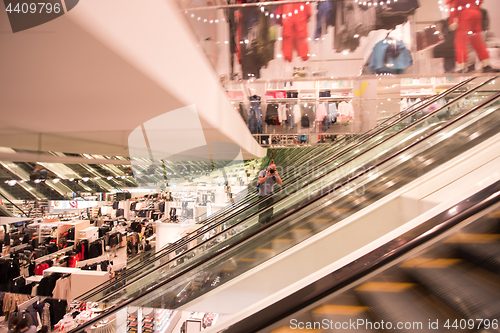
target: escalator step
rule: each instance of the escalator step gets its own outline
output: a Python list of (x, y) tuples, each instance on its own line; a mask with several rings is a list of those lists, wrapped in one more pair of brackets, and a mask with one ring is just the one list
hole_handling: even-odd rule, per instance
[(454, 259), (437, 259), (409, 268), (404, 268), (405, 271), (429, 291), (455, 311), (466, 318), (479, 319), (490, 318), (495, 315), (500, 314), (500, 297), (494, 294), (482, 287), (483, 283), (472, 276), (454, 266), (460, 260)]
[(426, 332), (436, 331), (429, 328), (429, 320), (433, 321), (437, 319), (442, 319), (437, 310), (428, 303), (413, 290), (417, 286), (412, 283), (390, 282), (369, 282), (355, 289), (356, 293), (363, 304), (369, 307), (369, 312), (378, 324), (384, 322), (386, 326), (384, 327), (386, 332)]
[(457, 247), (461, 256), (468, 260), (493, 272), (500, 275), (500, 243), (492, 243), (488, 244), (459, 244)]
[(363, 312), (369, 309), (365, 306), (343, 305), (338, 305), (328, 304), (323, 306), (312, 311), (313, 314), (334, 315), (358, 315)]
[(458, 234), (454, 236), (447, 239), (444, 243), (459, 244), (487, 244), (494, 243), (500, 241), (500, 234)]

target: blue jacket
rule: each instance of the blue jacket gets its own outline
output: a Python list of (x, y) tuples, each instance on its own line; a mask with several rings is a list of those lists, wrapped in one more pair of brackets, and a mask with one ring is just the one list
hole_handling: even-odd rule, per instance
[(378, 42), (375, 46), (369, 61), (369, 65), (372, 74), (379, 74), (383, 73), (394, 74), (398, 74), (403, 73), (405, 69), (412, 65), (412, 58), (410, 53), (402, 41), (396, 41), (394, 45), (391, 40), (385, 39)]

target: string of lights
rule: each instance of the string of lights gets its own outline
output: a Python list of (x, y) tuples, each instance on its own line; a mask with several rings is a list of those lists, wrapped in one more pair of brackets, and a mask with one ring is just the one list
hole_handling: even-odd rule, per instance
[[(450, 7), (450, 8), (444, 5), (442, 0), (439, 0), (438, 2), (440, 10), (440, 11), (449, 12), (459, 11), (470, 8), (472, 2), (470, 3), (468, 3), (464, 6)], [(475, 3), (478, 7), (480, 3), (480, 1), (478, 0), (476, 0)]]

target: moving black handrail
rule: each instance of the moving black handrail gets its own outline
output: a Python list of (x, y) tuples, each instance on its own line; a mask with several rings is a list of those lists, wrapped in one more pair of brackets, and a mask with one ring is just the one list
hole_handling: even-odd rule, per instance
[(0, 193), (1, 196), (17, 209), (23, 214), (27, 217), (29, 217), (27, 213), (22, 210), (14, 203), (9, 199)]
[[(196, 231), (186, 236), (177, 242), (171, 245), (176, 246), (167, 253), (160, 254), (127, 274), (124, 278), (133, 274), (141, 270), (155, 261), (164, 257), (171, 253), (184, 247), (190, 242), (199, 237), (203, 233), (207, 232), (225, 223), (228, 219), (225, 219), (208, 228), (201, 228), (201, 233)], [(461, 87), (473, 79), (465, 81), (454, 89), (444, 92), (431, 99), (419, 107), (398, 119), (402, 121), (410, 117), (424, 109), (433, 103), (437, 99), (441, 98)], [(392, 123), (381, 129), (377, 127), (373, 130), (361, 135), (366, 138), (353, 147), (349, 147), (349, 150), (355, 149), (365, 142), (376, 136), (391, 126)], [(79, 300), (83, 301), (105, 290), (110, 283), (106, 282), (90, 291), (84, 294), (79, 296)], [(491, 78), (471, 90), (466, 92), (455, 99), (457, 100), (480, 88), (495, 79)], [(258, 211), (251, 214), (241, 221), (238, 221), (233, 225), (223, 231), (226, 232), (246, 220), (260, 214)], [(433, 112), (423, 116), (421, 119), (405, 128), (409, 128), (426, 119), (443, 108), (439, 108)], [(191, 252), (210, 241), (213, 237), (217, 237), (218, 233), (210, 238), (201, 243), (184, 253), (184, 255)], [(390, 139), (386, 138), (363, 152), (368, 152)], [(302, 207), (299, 205), (283, 216), (283, 218), (293, 214)], [(338, 166), (339, 168), (356, 158), (355, 156)], [(395, 118), (400, 117), (401, 114), (398, 114), (393, 117), (388, 119), (384, 124)], [(341, 156), (342, 152), (329, 159), (334, 160)], [(131, 281), (127, 282), (127, 285), (136, 281), (141, 277), (137, 277)], [(318, 180), (327, 175), (327, 173), (314, 180)], [(275, 205), (285, 198), (275, 201)], [(189, 238), (192, 234), (196, 234), (194, 238)], [(375, 131), (372, 135), (368, 133)], [(168, 247), (164, 250), (169, 251)], [(170, 260), (165, 264), (171, 263)], [(344, 154), (347, 149), (343, 150)], [(262, 198), (261, 200), (256, 203), (262, 202)], [(175, 257), (173, 260), (179, 259)]]
[[(213, 254), (203, 262), (194, 263), (183, 270), (173, 275), (142, 292), (138, 295), (117, 305), (112, 306), (103, 314), (92, 319), (82, 326), (86, 327), (93, 325), (103, 319), (107, 316), (116, 312), (120, 309), (133, 303), (139, 299), (171, 282), (181, 276), (189, 272), (202, 265), (212, 261), (217, 257), (237, 246), (252, 240), (257, 235), (289, 216), (291, 214), (284, 214), (286, 215), (276, 220), (272, 221), (258, 229), (248, 235), (229, 245), (222, 250)], [(378, 167), (422, 142), (454, 124), (465, 117), (500, 97), (500, 91), (489, 98), (465, 112), (450, 120), (441, 126), (422, 136), (422, 139), (412, 143), (387, 157), (375, 163), (374, 167)], [(364, 173), (359, 173), (349, 178), (335, 188), (337, 189), (361, 177)], [(308, 201), (308, 204), (304, 204), (301, 208), (302, 209), (308, 205), (319, 200), (333, 191), (328, 191), (329, 193), (318, 196)], [(67, 332), (70, 333), (76, 333), (83, 328), (79, 327)], [(416, 122), (418, 123), (426, 119), (426, 118)], [(498, 197), (494, 195), (493, 197)]]

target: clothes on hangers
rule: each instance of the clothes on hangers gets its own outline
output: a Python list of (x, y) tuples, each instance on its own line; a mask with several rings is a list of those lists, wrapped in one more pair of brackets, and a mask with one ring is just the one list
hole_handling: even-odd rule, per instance
[(318, 109), (316, 115), (316, 121), (322, 122), (323, 120), (327, 115), (327, 113), (325, 103), (319, 103)]
[(338, 112), (337, 123), (342, 124), (347, 124), (350, 120), (354, 120), (354, 112), (352, 102), (347, 103), (346, 101), (342, 101), (339, 105)]
[(251, 100), (248, 118), (248, 126), (252, 134), (259, 134), (263, 132), (263, 127), (262, 112), (260, 100), (261, 100), (259, 96), (254, 95), (250, 97), (250, 102)]
[[(336, 21), (337, 9), (337, 1), (323, 1), (317, 3), (317, 15), (315, 35), (314, 38), (317, 39), (323, 35), (327, 33), (328, 26), (335, 26)], [(323, 26), (327, 29), (323, 32)]]
[(6, 293), (3, 298), (3, 311), (5, 315), (5, 319), (9, 321), (10, 313), (15, 312), (18, 306), (23, 303), (30, 299), (30, 297), (26, 295), (16, 294), (10, 293)]
[(345, 50), (354, 51), (359, 47), (361, 37), (367, 36), (370, 31), (374, 30), (376, 21), (376, 11), (374, 6), (365, 6), (353, 0), (345, 0), (337, 3), (337, 13), (335, 25), (334, 46), (333, 48), (338, 52), (342, 52)]
[(297, 122), (301, 121), (301, 110), (300, 105), (296, 104), (295, 104), (293, 108), (293, 117), (295, 121), (295, 123), (299, 123)]

